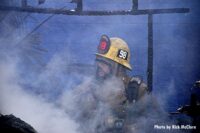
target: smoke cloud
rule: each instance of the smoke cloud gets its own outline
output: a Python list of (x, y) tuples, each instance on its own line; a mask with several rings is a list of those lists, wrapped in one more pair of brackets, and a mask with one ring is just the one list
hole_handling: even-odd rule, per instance
[[(57, 51), (49, 60), (40, 66), (33, 64), (38, 59), (42, 59), (42, 54), (35, 53), (32, 45), (31, 37), (24, 41), (24, 44), (15, 44), (26, 35), (23, 31), (20, 36), (16, 30), (11, 37), (10, 35), (5, 38), (0, 37), (0, 107), (0, 113), (5, 114), (13, 114), (30, 124), (40, 133), (63, 133), (67, 132), (74, 133), (94, 133), (99, 125), (100, 126), (97, 130), (104, 131), (106, 127), (112, 126), (112, 121), (116, 117), (112, 111), (119, 107), (119, 103), (124, 100), (121, 95), (123, 91), (122, 82), (114, 78), (107, 81), (102, 85), (98, 86), (93, 77), (83, 76), (80, 83), (76, 81), (76, 75), (71, 75), (66, 72), (67, 67), (70, 61), (70, 52), (67, 48), (61, 51)], [(169, 92), (158, 96), (156, 100), (152, 95), (145, 96), (142, 100), (135, 104), (128, 107), (129, 118), (132, 122), (130, 131), (140, 133), (147, 132), (183, 132), (180, 130), (158, 130), (154, 128), (154, 125), (169, 125), (176, 124), (177, 120), (170, 119), (168, 113), (164, 111), (165, 101), (174, 93), (173, 80), (169, 86)], [(10, 25), (7, 25), (10, 29), (10, 33), (17, 28)], [(115, 30), (116, 26), (107, 28), (114, 32)], [(96, 98), (101, 100), (97, 101), (96, 102)], [(33, 62), (30, 64), (30, 59)]]
[[(0, 41), (0, 106), (0, 113), (4, 115), (12, 114), (33, 126), (39, 133), (66, 133), (64, 132), (78, 133), (77, 129), (78, 125), (67, 115), (63, 109), (56, 106), (55, 102), (51, 102), (48, 98), (50, 92), (53, 91), (51, 88), (55, 89), (59, 88), (55, 81), (51, 81), (52, 74), (56, 77), (60, 72), (58, 68), (63, 69), (60, 67), (65, 65), (61, 63), (61, 57), (65, 56), (56, 56), (44, 66), (39, 61), (42, 54), (38, 49), (36, 42), (38, 41), (34, 34), (29, 37), (26, 36), (27, 34), (23, 28), (22, 24), (24, 16), (24, 14), (20, 14), (11, 12), (6, 15), (4, 13), (0, 13), (0, 15), (5, 16), (0, 25), (2, 27)], [(4, 27), (8, 27), (7, 29)]]
[[(122, 94), (122, 83), (116, 79), (112, 79), (108, 81), (103, 85), (99, 89), (94, 82), (91, 77), (86, 77), (83, 82), (72, 89), (68, 89), (60, 95), (58, 99), (54, 102), (49, 102), (42, 94), (38, 95), (25, 90), (19, 83), (20, 76), (19, 76), (16, 63), (15, 61), (7, 60), (0, 63), (0, 70), (1, 74), (0, 83), (1, 84), (0, 88), (0, 109), (1, 113), (6, 114), (13, 114), (27, 122), (33, 126), (38, 132), (45, 133), (52, 133), (56, 132), (61, 133), (68, 132), (75, 133), (84, 132), (91, 133), (95, 132), (96, 128), (100, 123), (105, 125), (98, 130), (104, 130), (110, 124), (105, 122), (106, 120), (114, 118), (112, 110), (116, 107), (122, 99), (117, 98)], [(143, 100), (129, 107), (130, 114), (129, 119), (133, 119), (133, 124), (131, 125), (132, 131), (137, 132), (144, 132), (148, 131), (155, 132), (157, 131), (153, 128), (154, 124), (163, 125), (176, 123), (169, 119), (167, 113), (163, 111), (161, 107), (154, 103), (151, 96), (146, 96)], [(92, 87), (97, 89), (94, 94), (100, 99), (100, 102), (96, 102), (91, 91)], [(172, 131), (175, 132), (182, 132), (180, 131)], [(160, 131), (167, 132), (166, 130)], [(52, 85), (55, 83), (51, 83)], [(46, 73), (47, 71), (43, 72)]]
[(12, 57), (12, 60), (1, 61), (0, 64), (0, 74), (1, 72), (0, 81), (0, 112), (3, 114), (13, 114), (18, 117), (30, 124), (39, 132), (44, 133), (54, 133), (56, 132), (63, 133), (67, 131), (74, 133), (77, 133), (77, 124), (71, 119), (69, 117), (64, 111), (64, 110), (59, 108), (55, 106), (55, 104), (49, 102), (40, 95), (36, 95), (25, 90), (19, 83), (21, 77), (19, 76), (16, 63), (13, 59)]

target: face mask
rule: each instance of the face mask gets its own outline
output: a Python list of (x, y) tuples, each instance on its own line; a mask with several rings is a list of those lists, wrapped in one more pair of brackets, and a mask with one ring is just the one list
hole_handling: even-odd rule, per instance
[(104, 61), (98, 61), (97, 59), (96, 66), (96, 79), (102, 81), (107, 79), (111, 77), (112, 76), (112, 72), (111, 65), (108, 63)]

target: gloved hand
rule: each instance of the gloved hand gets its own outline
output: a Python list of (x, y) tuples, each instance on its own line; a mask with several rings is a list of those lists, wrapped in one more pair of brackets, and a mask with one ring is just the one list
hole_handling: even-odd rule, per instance
[(142, 80), (138, 77), (135, 77), (131, 78), (131, 79), (129, 83), (127, 88), (126, 89), (126, 96), (129, 102), (131, 102), (131, 103), (136, 101), (138, 99), (138, 95), (140, 84), (141, 86)]

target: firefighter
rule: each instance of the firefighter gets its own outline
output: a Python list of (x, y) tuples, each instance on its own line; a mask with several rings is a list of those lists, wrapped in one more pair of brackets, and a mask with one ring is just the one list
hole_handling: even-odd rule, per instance
[(116, 133), (124, 132), (129, 133), (133, 132), (131, 128), (132, 128), (131, 121), (129, 113), (129, 109), (132, 109), (132, 105), (138, 104), (148, 92), (147, 85), (140, 79), (142, 78), (128, 76), (127, 72), (133, 70), (130, 64), (130, 60), (131, 54), (129, 48), (126, 42), (120, 38), (115, 37), (111, 38), (105, 35), (103, 35), (100, 40), (97, 50), (95, 63), (96, 65), (96, 69), (94, 78), (92, 80), (82, 84), (73, 90), (73, 99), (71, 105), (75, 107), (74, 111), (70, 112), (76, 112), (75, 118), (80, 124), (81, 131), (85, 133), (101, 133), (118, 132)]
[[(103, 87), (101, 87), (106, 82), (112, 82), (113, 77), (118, 82), (122, 81), (121, 91), (118, 91), (118, 94), (107, 95), (104, 93), (107, 91), (103, 91), (104, 95), (106, 95), (103, 99), (105, 104), (107, 102), (112, 110), (112, 114), (114, 114), (114, 116), (108, 118), (107, 122), (104, 124), (110, 127), (114, 126), (115, 127), (110, 129), (125, 130), (127, 131), (125, 132), (131, 132), (130, 129), (123, 128), (127, 125), (129, 125), (127, 121), (125, 120), (127, 116), (127, 105), (131, 105), (142, 99), (143, 96), (148, 93), (147, 85), (138, 77), (132, 77), (128, 76), (127, 71), (131, 71), (132, 69), (131, 65), (130, 64), (131, 55), (130, 50), (127, 44), (123, 39), (115, 37), (111, 38), (105, 35), (103, 35), (98, 46), (96, 56), (96, 79), (100, 87), (101, 88), (97, 89), (97, 91), (93, 91), (93, 95), (97, 99), (101, 101), (100, 94)], [(106, 98), (105, 97), (107, 97), (107, 101), (105, 100)]]
[(101, 38), (100, 43), (98, 46), (98, 51), (96, 54), (96, 78), (98, 81), (103, 82), (108, 79), (112, 77), (116, 77), (122, 81), (123, 81), (124, 86), (124, 90), (126, 98), (126, 102), (130, 103), (135, 102), (141, 98), (142, 96), (148, 92), (147, 85), (138, 77), (132, 77), (128, 76), (127, 71), (131, 71), (132, 69), (131, 65), (130, 64), (130, 59), (131, 55), (130, 50), (127, 44), (123, 39), (115, 37), (111, 38), (105, 35), (104, 34)]

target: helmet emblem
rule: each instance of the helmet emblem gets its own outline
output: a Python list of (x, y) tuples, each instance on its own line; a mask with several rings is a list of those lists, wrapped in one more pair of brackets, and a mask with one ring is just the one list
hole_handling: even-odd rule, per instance
[(108, 36), (104, 35), (102, 35), (99, 46), (98, 47), (98, 52), (101, 54), (106, 54), (108, 51), (110, 47), (110, 40)]

